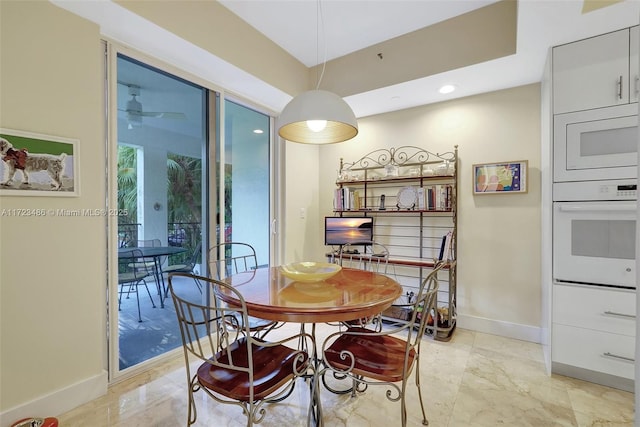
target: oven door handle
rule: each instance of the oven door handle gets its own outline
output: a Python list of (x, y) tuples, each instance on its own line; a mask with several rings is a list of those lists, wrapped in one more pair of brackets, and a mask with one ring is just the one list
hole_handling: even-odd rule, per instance
[(623, 203), (615, 202), (617, 203), (602, 204), (596, 205), (574, 204), (561, 204), (559, 207), (560, 211), (565, 212), (629, 212), (636, 211), (637, 207), (636, 203)]

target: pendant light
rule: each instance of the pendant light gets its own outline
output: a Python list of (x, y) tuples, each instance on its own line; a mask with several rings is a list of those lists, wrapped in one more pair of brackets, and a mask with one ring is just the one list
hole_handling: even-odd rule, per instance
[[(328, 144), (346, 141), (356, 136), (358, 132), (357, 120), (351, 108), (342, 98), (331, 92), (319, 89), (326, 64), (326, 51), (323, 64), (322, 73), (318, 81), (316, 89), (305, 92), (293, 98), (285, 107), (278, 119), (278, 133), (282, 138), (293, 142), (313, 144)], [(321, 19), (321, 11), (320, 0), (317, 1), (317, 20)], [(318, 35), (316, 40), (318, 44)]]

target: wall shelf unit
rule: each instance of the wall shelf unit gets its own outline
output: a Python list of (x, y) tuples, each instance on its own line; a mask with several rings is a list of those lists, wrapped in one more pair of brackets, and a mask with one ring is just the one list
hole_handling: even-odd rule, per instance
[[(415, 146), (406, 146), (376, 150), (353, 162), (340, 161), (339, 174), (334, 195), (334, 214), (341, 217), (356, 216), (374, 216), (374, 241), (388, 247), (390, 273), (405, 289), (404, 295), (398, 305), (407, 304), (410, 295), (415, 294), (419, 286), (438, 260), (443, 259), (446, 263), (444, 268), (440, 271), (436, 321), (428, 327), (427, 333), (439, 340), (449, 340), (456, 326), (457, 250), (457, 197), (458, 149), (457, 144), (452, 152), (434, 153)], [(385, 314), (385, 320), (393, 321), (399, 307), (393, 306)]]

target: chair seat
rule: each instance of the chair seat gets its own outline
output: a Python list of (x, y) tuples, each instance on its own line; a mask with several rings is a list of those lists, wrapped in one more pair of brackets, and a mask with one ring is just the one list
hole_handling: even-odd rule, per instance
[(140, 271), (136, 272), (131, 271), (131, 272), (118, 273), (118, 283), (122, 284), (125, 283), (130, 283), (134, 284), (138, 281), (140, 281), (144, 279), (149, 276), (150, 276), (150, 274), (139, 272)]
[[(302, 363), (297, 364), (300, 371), (309, 361), (306, 353), (300, 352), (283, 345), (269, 347), (253, 344), (252, 349), (254, 372), (254, 401), (262, 400), (294, 377), (294, 362), (297, 356), (303, 356)], [(205, 362), (199, 366), (197, 373), (198, 379), (201, 385), (217, 393), (233, 399), (246, 402), (250, 401), (250, 388), (249, 377), (247, 373), (223, 368)], [(246, 338), (241, 338), (228, 347), (225, 352), (230, 351), (235, 366), (248, 367)], [(218, 352), (217, 356), (220, 363), (228, 363), (229, 357)]]
[[(356, 358), (355, 365), (351, 373), (368, 377), (383, 381), (394, 382), (402, 381), (404, 377), (408, 377), (411, 371), (405, 372), (403, 378), (403, 371), (405, 360), (406, 341), (389, 335), (374, 335), (375, 331), (364, 328), (349, 328), (346, 332), (338, 337), (324, 353), (324, 358), (331, 366), (345, 370), (349, 368), (351, 360), (347, 356), (346, 360), (341, 359), (340, 353), (346, 351), (351, 352)], [(411, 347), (408, 357), (407, 366), (412, 367), (415, 356), (415, 350)], [(353, 332), (359, 335), (349, 335)]]
[(152, 261), (136, 261), (138, 262), (131, 263), (127, 266), (130, 268), (141, 269), (150, 269), (155, 268), (155, 263)]
[(249, 323), (249, 327), (251, 331), (260, 331), (274, 327), (279, 322), (271, 321), (250, 316), (248, 316)]
[[(279, 322), (262, 319), (250, 316), (247, 316), (249, 325), (249, 330), (252, 332), (261, 331), (274, 328)], [(236, 317), (236, 322), (229, 322), (228, 324), (233, 327), (236, 325), (242, 325), (242, 319), (241, 315), (237, 313), (233, 313), (230, 315)]]
[(163, 269), (162, 271), (166, 273), (169, 272), (191, 272), (193, 268), (189, 265), (185, 264), (176, 264), (174, 265), (170, 265)]

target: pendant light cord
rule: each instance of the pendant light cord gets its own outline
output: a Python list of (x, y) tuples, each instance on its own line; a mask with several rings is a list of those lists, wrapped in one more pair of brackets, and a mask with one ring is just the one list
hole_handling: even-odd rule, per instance
[(318, 64), (319, 56), (319, 29), (322, 25), (323, 42), (324, 46), (324, 52), (323, 63), (320, 76), (319, 76), (316, 88), (318, 90), (324, 74), (326, 66), (327, 50), (326, 32), (324, 26), (324, 20), (321, 2), (321, 0), (317, 0), (317, 11), (316, 34), (316, 61)]

